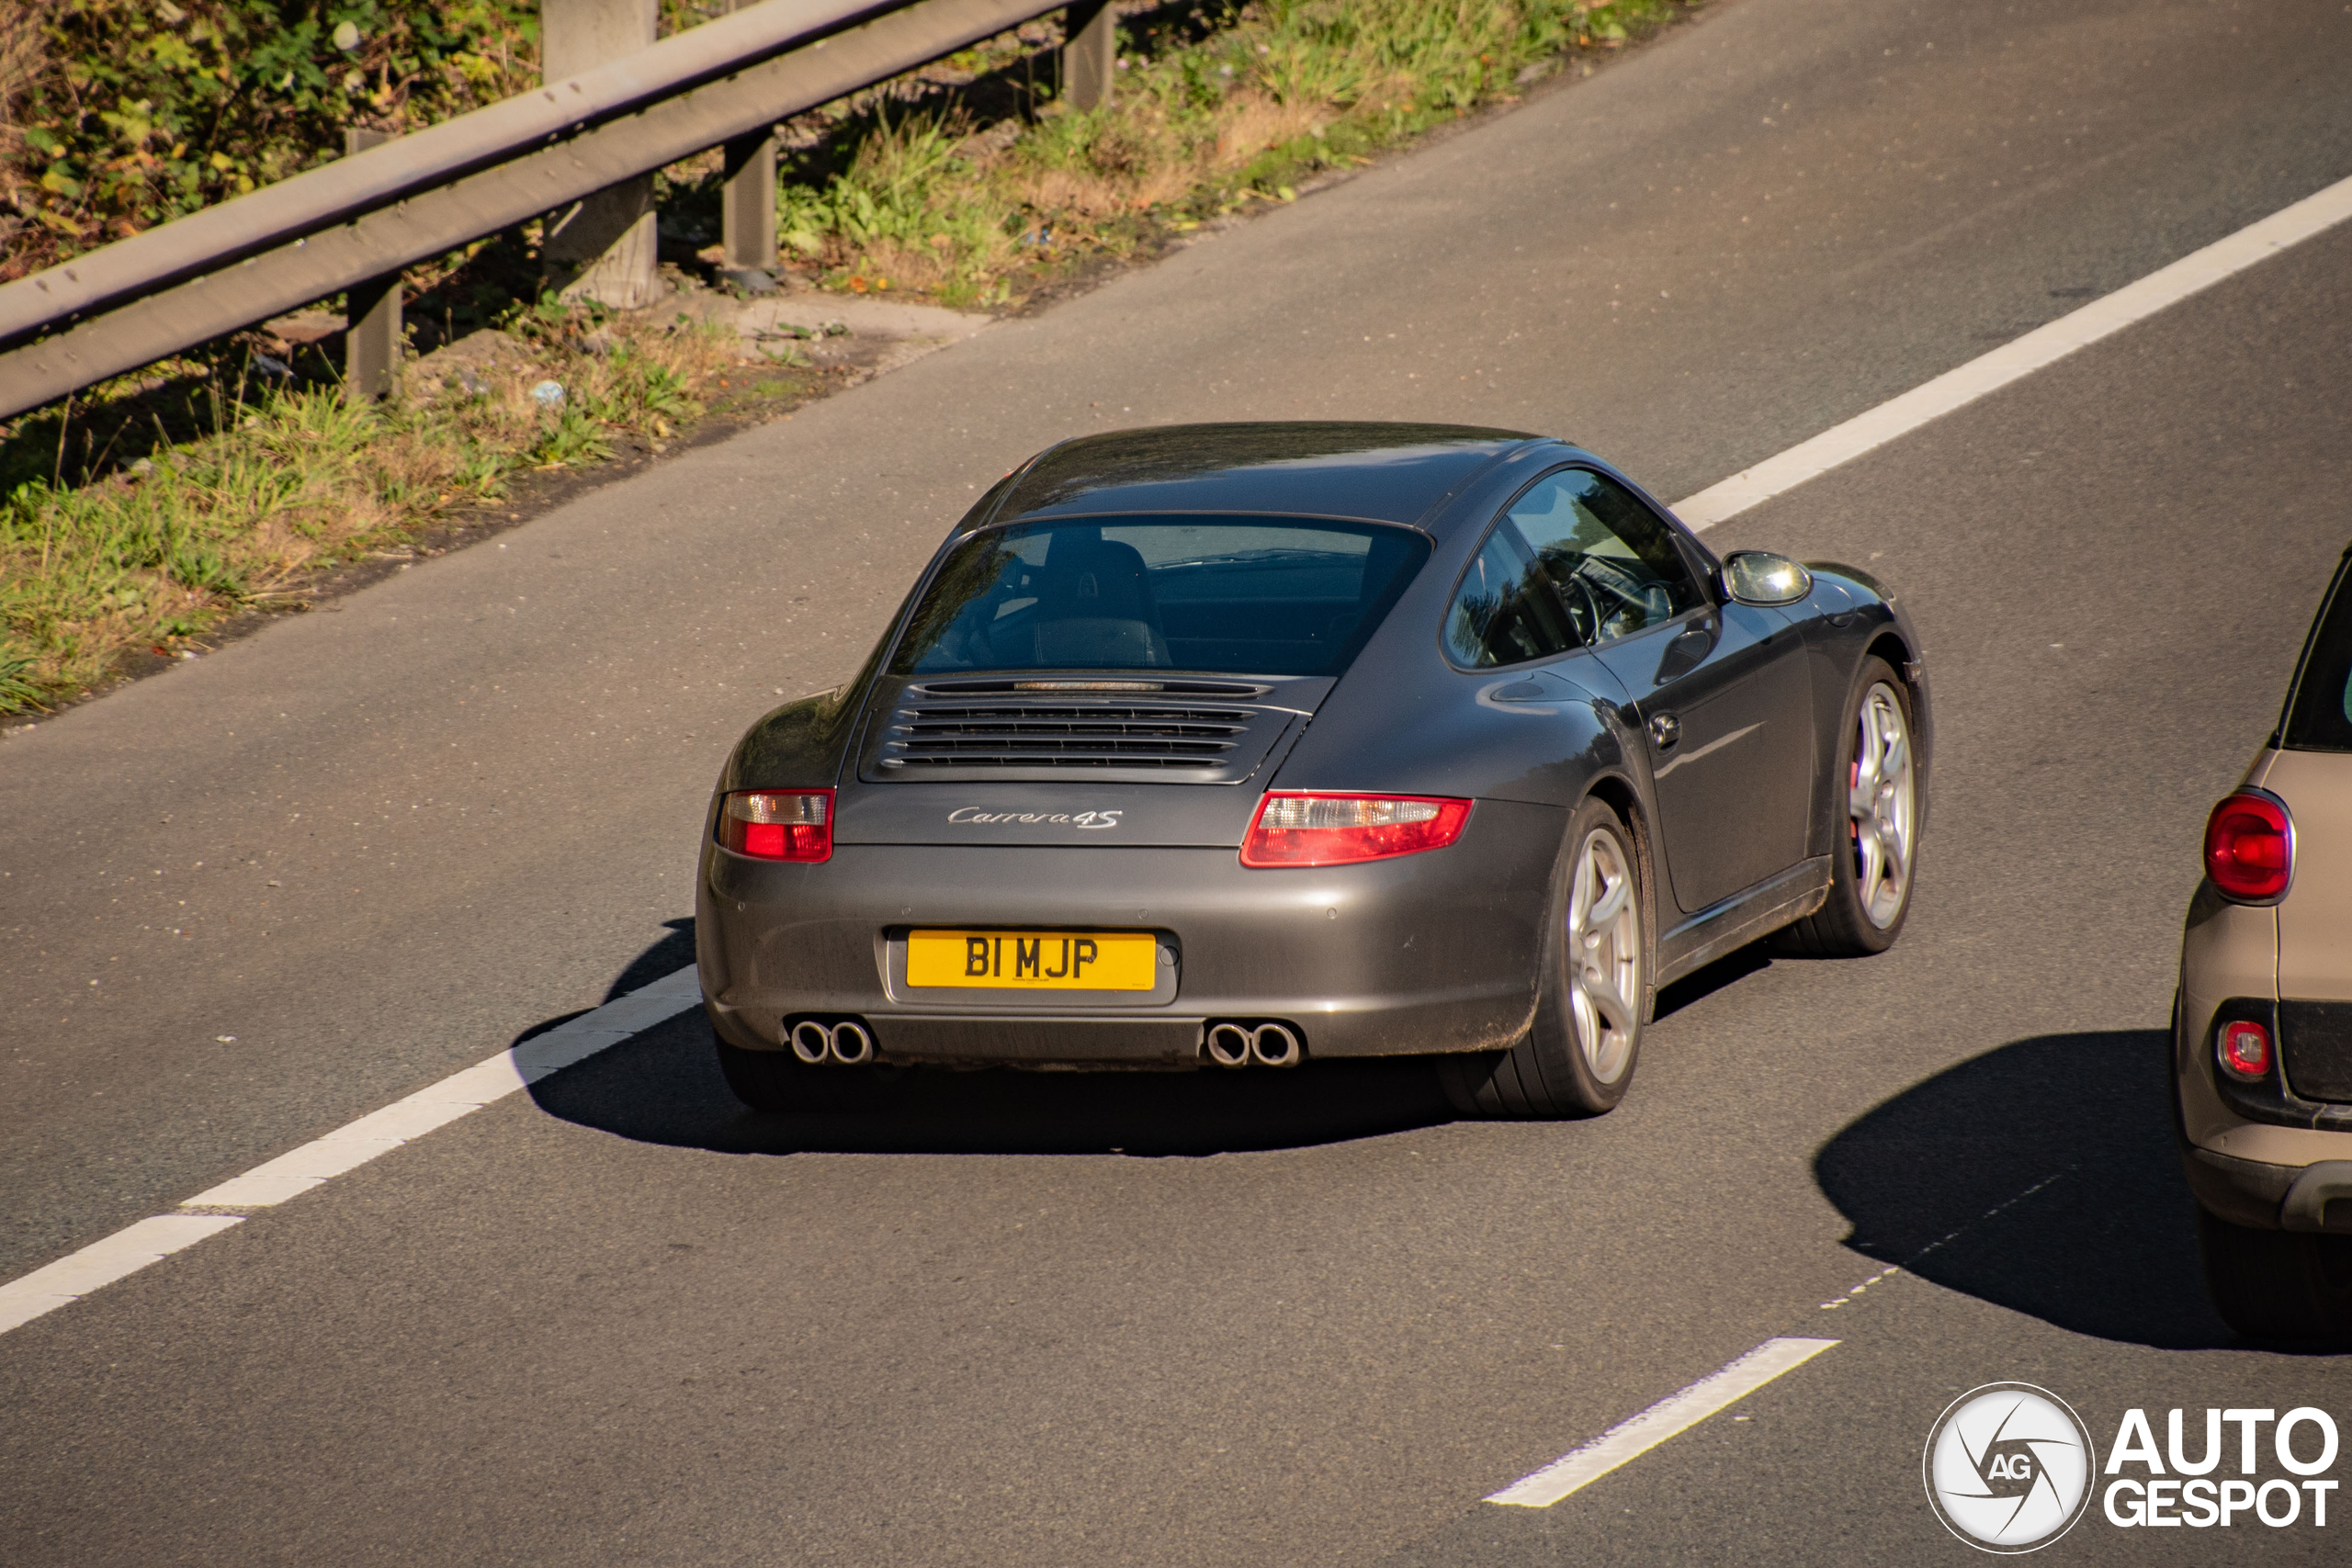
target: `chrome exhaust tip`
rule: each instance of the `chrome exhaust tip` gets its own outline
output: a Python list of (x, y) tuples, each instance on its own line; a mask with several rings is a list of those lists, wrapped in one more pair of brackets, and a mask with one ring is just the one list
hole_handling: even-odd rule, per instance
[(1294, 1067), (1302, 1061), (1304, 1053), (1297, 1036), (1283, 1024), (1267, 1021), (1258, 1026), (1250, 1035), (1250, 1054), (1252, 1060), (1261, 1066), (1272, 1067)]
[(1238, 1023), (1220, 1022), (1209, 1026), (1204, 1038), (1204, 1051), (1210, 1061), (1223, 1067), (1238, 1068), (1245, 1066), (1250, 1059), (1251, 1039), (1250, 1032)]
[(815, 1066), (826, 1062), (831, 1048), (832, 1034), (823, 1023), (805, 1019), (792, 1027), (789, 1032), (789, 1043), (794, 1056), (805, 1065)]
[(874, 1045), (872, 1038), (865, 1027), (855, 1021), (845, 1021), (833, 1026), (830, 1038), (831, 1061), (843, 1066), (862, 1066), (874, 1058)]

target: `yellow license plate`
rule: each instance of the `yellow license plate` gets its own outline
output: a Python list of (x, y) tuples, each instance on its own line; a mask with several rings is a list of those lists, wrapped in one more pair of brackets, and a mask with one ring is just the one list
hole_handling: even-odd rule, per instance
[(1150, 932), (1061, 932), (920, 930), (908, 935), (908, 985), (916, 987), (1068, 988), (1071, 989), (1150, 991), (1158, 985), (1158, 942)]

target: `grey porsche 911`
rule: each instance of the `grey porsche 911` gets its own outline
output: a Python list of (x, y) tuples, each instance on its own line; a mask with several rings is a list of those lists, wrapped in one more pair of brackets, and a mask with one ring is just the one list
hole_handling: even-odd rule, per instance
[(709, 805), (696, 886), (699, 977), (728, 1081), (749, 1105), (774, 1111), (876, 1105), (914, 1067), (1274, 1070), (1340, 1058), (1426, 1054), (1464, 1113), (1549, 1117), (1605, 1112), (1627, 1092), (1658, 987), (1766, 935), (1816, 954), (1871, 954), (1902, 931), (1925, 809), (1932, 729), (1918, 640), (1904, 607), (1864, 571), (1747, 550), (1719, 558), (1626, 477), (1572, 444), (1504, 431), (1402, 424), (1272, 423), (1153, 428), (1066, 441), (1005, 476), (954, 526), (856, 678), (760, 717), (733, 750)]

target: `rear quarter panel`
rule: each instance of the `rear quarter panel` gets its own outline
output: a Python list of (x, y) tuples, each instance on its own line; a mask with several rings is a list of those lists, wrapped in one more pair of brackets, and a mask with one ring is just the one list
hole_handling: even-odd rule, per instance
[(1518, 801), (1573, 807), (1603, 773), (1630, 773), (1617, 689), (1598, 661), (1578, 654), (1544, 665), (1467, 672), (1453, 670), (1430, 649), (1431, 667), (1408, 682), (1350, 678), (1327, 700), (1276, 775), (1275, 787), (1286, 789), (1356, 789)]
[(2272, 751), (2253, 781), (2286, 802), (2295, 828), (2295, 874), (2288, 896), (2277, 906), (2278, 993), (2280, 997), (2317, 1000), (2352, 1000), (2352, 754), (2307, 751)]

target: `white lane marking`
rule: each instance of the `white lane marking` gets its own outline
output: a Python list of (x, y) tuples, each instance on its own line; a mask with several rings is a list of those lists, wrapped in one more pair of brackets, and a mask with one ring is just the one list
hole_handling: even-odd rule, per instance
[(1830, 1301), (1820, 1303), (1820, 1310), (1837, 1310), (1850, 1303), (1853, 1299), (1866, 1292), (1871, 1287), (1902, 1272), (1901, 1267), (1891, 1265), (1868, 1278), (1841, 1295)]
[(185, 1208), (254, 1208), (281, 1202), (614, 1044), (690, 1007), (700, 999), (695, 969), (690, 965), (628, 995), (184, 1201)]
[(1771, 1381), (1839, 1343), (1833, 1339), (1787, 1337), (1771, 1338), (1716, 1371), (1612, 1427), (1595, 1439), (1483, 1500), (1495, 1504), (1532, 1507), (1546, 1507), (1710, 1416)]
[(1882, 1281), (1901, 1274), (1957, 1238), (2044, 1190), (2071, 1173), (2076, 1167), (2064, 1168), (1996, 1205), (1916, 1252), (1902, 1265), (1890, 1265), (1833, 1300), (1820, 1303), (1820, 1310), (1838, 1310)]
[(2352, 177), (2325, 188), (2068, 314), (1675, 504), (1672, 511), (1693, 531), (1708, 528), (2050, 365), (2352, 217)]
[(0, 1333), (4, 1333), (142, 1269), (151, 1263), (243, 1221), (238, 1215), (167, 1214), (147, 1218), (33, 1272), (0, 1285)]
[(1905, 1266), (1914, 1268), (1930, 1254), (1978, 1225), (1989, 1221), (2062, 1179), (2077, 1168), (2064, 1168), (1987, 1210), (1978, 1216), (1923, 1247), (1905, 1261)]
[[(184, 1201), (183, 1210), (250, 1210), (284, 1201), (699, 1004), (697, 969), (692, 964)], [(181, 1213), (150, 1217), (0, 1287), (0, 1333), (6, 1332), (243, 1221), (240, 1213)]]

